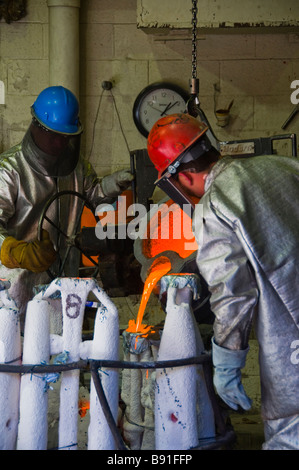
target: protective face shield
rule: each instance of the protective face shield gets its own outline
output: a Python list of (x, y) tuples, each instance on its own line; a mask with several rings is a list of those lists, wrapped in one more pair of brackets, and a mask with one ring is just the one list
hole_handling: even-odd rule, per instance
[(209, 127), (204, 123), (187, 114), (175, 114), (164, 117), (156, 122), (149, 134), (148, 139), (148, 153), (151, 160), (159, 172), (159, 179), (154, 183), (159, 187), (174, 201), (184, 210), (190, 215), (190, 205), (191, 207), (191, 216), (194, 208), (194, 203), (187, 194), (185, 194), (177, 181), (174, 177), (181, 163), (186, 163), (200, 158), (211, 149), (212, 146), (205, 134)]
[(32, 122), (22, 142), (22, 149), (25, 157), (31, 167), (37, 172), (46, 176), (57, 177), (66, 176), (74, 170), (78, 162), (80, 151), (80, 144), (82, 129), (79, 119), (79, 105), (77, 99), (70, 91), (63, 87), (50, 87), (42, 91), (31, 108), (33, 117)]

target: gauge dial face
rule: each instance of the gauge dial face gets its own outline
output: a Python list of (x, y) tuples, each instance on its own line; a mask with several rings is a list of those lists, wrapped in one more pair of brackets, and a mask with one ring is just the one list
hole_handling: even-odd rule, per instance
[(136, 99), (134, 106), (133, 115), (135, 123), (139, 131), (146, 137), (156, 121), (165, 116), (170, 114), (186, 112), (186, 102), (188, 97), (185, 91), (174, 86), (172, 87), (160, 85), (153, 85), (148, 87), (140, 93)]

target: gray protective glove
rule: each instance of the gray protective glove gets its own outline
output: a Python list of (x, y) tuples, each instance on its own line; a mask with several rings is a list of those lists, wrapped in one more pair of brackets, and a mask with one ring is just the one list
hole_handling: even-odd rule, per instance
[(129, 170), (121, 170), (109, 175), (105, 176), (102, 180), (101, 185), (104, 195), (110, 197), (116, 197), (119, 195), (129, 187), (134, 177)]
[(213, 364), (215, 368), (214, 373), (214, 385), (219, 395), (225, 403), (235, 410), (237, 410), (239, 406), (248, 411), (251, 407), (252, 401), (246, 394), (241, 381), (241, 369), (245, 366), (246, 358), (249, 348), (242, 350), (231, 350), (218, 346), (215, 342), (214, 338), (212, 338), (212, 354)]

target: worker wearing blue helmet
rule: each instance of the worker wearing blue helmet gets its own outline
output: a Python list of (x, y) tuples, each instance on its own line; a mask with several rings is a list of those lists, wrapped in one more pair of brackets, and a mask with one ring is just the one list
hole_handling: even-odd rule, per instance
[[(0, 158), (0, 278), (7, 279), (11, 282), (10, 293), (20, 310), (21, 314), (25, 312), (27, 303), (33, 295), (33, 288), (41, 284), (46, 284), (50, 281), (47, 271), (55, 262), (57, 253), (57, 232), (49, 224), (44, 232), (41, 240), (37, 239), (38, 225), (43, 208), (52, 196), (61, 191), (75, 191), (83, 195), (95, 207), (106, 198), (115, 198), (130, 185), (133, 177), (128, 170), (122, 170), (102, 178), (97, 176), (92, 166), (80, 154), (80, 140), (83, 129), (79, 117), (79, 105), (76, 97), (71, 91), (61, 86), (53, 86), (43, 90), (38, 96), (31, 108), (32, 118), (30, 125), (23, 139), (19, 144), (3, 153)], [(61, 200), (52, 211), (52, 220), (59, 219), (60, 227), (64, 233), (71, 233), (81, 207), (77, 202), (69, 206)], [(78, 251), (76, 263), (73, 259), (65, 269), (65, 276), (76, 276), (79, 260)]]

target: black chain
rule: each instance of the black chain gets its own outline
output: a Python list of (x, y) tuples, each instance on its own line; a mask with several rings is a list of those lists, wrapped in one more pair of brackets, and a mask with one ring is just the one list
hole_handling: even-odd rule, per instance
[(192, 0), (192, 78), (196, 79), (197, 75), (197, 14), (198, 10), (197, 5), (197, 0)]
[(200, 105), (198, 97), (199, 87), (199, 80), (197, 77), (197, 11), (198, 13), (197, 4), (197, 0), (192, 0), (192, 22), (191, 20), (192, 28), (192, 73), (190, 83), (190, 97), (187, 103), (187, 112), (191, 115), (195, 117), (199, 116), (199, 107)]

